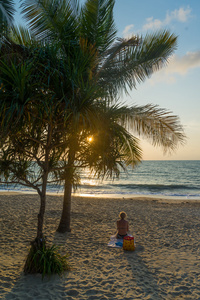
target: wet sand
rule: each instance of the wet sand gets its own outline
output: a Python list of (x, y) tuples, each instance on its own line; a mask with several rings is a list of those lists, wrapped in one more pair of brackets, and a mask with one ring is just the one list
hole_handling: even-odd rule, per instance
[[(62, 247), (62, 251), (70, 253), (69, 262), (72, 269), (61, 277), (55, 275), (42, 281), (40, 275), (23, 275), (23, 266), (30, 242), (36, 235), (37, 216), (39, 209), (39, 199), (37, 195), (2, 193), (0, 197), (1, 226), (0, 255), (0, 299), (53, 299), (78, 299), (82, 300), (103, 299), (131, 300), (136, 299), (200, 299), (200, 244), (199, 240), (200, 232), (200, 201), (194, 201), (140, 198), (124, 199), (107, 199), (74, 197), (72, 201), (72, 212), (71, 233), (61, 234), (55, 232), (60, 220), (62, 205), (62, 196), (56, 196), (48, 195), (45, 217), (44, 233), (50, 243), (54, 242)], [(106, 247), (111, 235), (115, 233), (115, 222), (121, 210), (126, 211), (131, 231), (135, 237), (136, 243), (136, 250), (131, 253), (122, 249)]]

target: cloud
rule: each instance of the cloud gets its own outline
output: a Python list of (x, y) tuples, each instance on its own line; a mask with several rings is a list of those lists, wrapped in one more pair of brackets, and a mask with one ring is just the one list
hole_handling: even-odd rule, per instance
[(158, 72), (153, 75), (149, 81), (149, 83), (154, 84), (158, 83), (159, 82), (165, 82), (172, 83), (176, 82), (176, 75), (180, 75), (182, 76), (186, 75), (189, 71), (196, 68), (200, 68), (200, 50), (196, 52), (188, 52), (183, 56), (179, 57), (181, 56), (174, 55), (170, 60), (168, 65), (164, 68)]
[(161, 28), (164, 26), (168, 25), (174, 21), (180, 22), (184, 23), (188, 21), (188, 20), (191, 16), (191, 9), (189, 6), (186, 8), (180, 7), (180, 8), (175, 10), (171, 12), (167, 12), (166, 16), (164, 20), (154, 19), (153, 17), (146, 19), (146, 24), (144, 24), (142, 30), (156, 30)]
[(169, 13), (167, 13), (165, 21), (166, 24), (169, 24), (170, 22), (175, 20), (176, 21), (183, 22), (183, 23), (188, 21), (188, 20), (191, 16), (191, 9), (189, 6), (185, 9), (182, 7), (177, 10), (172, 11), (169, 15)]
[(128, 37), (132, 34), (129, 32), (133, 29), (134, 25), (133, 24), (129, 24), (131, 25), (126, 26), (123, 32), (123, 36), (127, 38)]
[[(167, 12), (164, 20), (156, 19), (155, 19), (152, 17), (146, 19), (146, 23), (143, 26), (141, 30), (138, 30), (138, 32), (150, 30), (157, 30), (168, 25), (173, 22), (179, 22), (183, 23), (187, 22), (190, 17), (191, 19), (191, 9), (189, 6), (185, 8), (184, 7), (180, 7), (180, 8), (170, 12)], [(131, 35), (133, 35), (133, 32), (134, 24), (129, 24), (131, 25), (126, 26), (123, 32), (123, 36), (127, 38), (128, 37)]]
[(200, 51), (196, 51), (198, 52), (187, 52), (184, 56), (180, 57), (176, 55), (173, 56), (167, 68), (166, 67), (166, 71), (169, 75), (169, 73), (176, 73), (181, 75), (185, 75), (189, 70), (195, 68), (199, 68), (200, 66)]
[(163, 22), (158, 19), (153, 19), (153, 17), (149, 18), (145, 20), (147, 21), (145, 25), (144, 24), (142, 30), (146, 31), (147, 30), (158, 29), (162, 27), (163, 26)]

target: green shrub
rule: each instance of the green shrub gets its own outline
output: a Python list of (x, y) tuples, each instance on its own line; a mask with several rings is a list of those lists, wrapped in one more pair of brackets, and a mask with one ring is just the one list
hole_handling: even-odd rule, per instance
[(45, 275), (49, 275), (56, 274), (61, 275), (64, 271), (69, 270), (69, 266), (67, 262), (68, 254), (64, 255), (61, 255), (58, 251), (59, 247), (53, 244), (51, 247), (46, 246), (46, 242), (44, 241), (39, 244), (35, 242), (31, 243), (31, 247), (24, 267), (24, 272), (29, 274), (38, 273), (42, 274), (43, 279)]

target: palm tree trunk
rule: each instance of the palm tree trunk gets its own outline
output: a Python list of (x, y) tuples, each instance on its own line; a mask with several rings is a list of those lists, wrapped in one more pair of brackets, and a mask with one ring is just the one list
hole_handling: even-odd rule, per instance
[(65, 169), (65, 184), (64, 191), (63, 208), (61, 218), (57, 231), (61, 233), (67, 232), (71, 232), (70, 224), (71, 222), (71, 200), (72, 188), (73, 172), (75, 157), (74, 143), (71, 144), (73, 145), (71, 148), (69, 152), (67, 165)]
[(71, 197), (72, 187), (71, 180), (66, 180), (65, 182), (65, 186), (63, 203), (63, 207), (62, 214), (59, 226), (58, 227), (57, 231), (61, 233), (67, 232), (71, 232), (70, 224), (71, 222)]

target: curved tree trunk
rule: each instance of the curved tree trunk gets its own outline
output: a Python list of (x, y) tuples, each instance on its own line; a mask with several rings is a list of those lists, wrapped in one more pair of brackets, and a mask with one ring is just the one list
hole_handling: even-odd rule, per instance
[(61, 233), (67, 232), (71, 232), (70, 224), (71, 220), (71, 199), (72, 185), (70, 180), (66, 180), (65, 182), (65, 186), (63, 203), (63, 207), (62, 214), (59, 226), (58, 227), (57, 231)]

